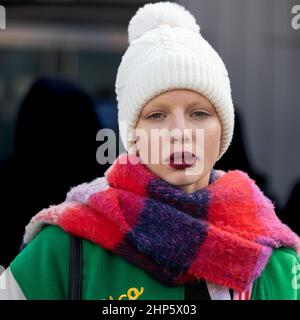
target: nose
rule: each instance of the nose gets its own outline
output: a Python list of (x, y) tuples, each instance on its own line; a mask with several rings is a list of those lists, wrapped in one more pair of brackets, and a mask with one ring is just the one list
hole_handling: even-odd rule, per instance
[(187, 122), (183, 113), (181, 112), (177, 112), (172, 118), (172, 120), (170, 126), (171, 139), (171, 143), (180, 142), (184, 143), (190, 141), (191, 139), (191, 129), (187, 124)]

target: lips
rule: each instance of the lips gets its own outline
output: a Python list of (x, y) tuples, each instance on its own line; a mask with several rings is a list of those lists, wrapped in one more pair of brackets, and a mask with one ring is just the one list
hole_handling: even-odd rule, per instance
[(192, 153), (188, 151), (185, 151), (181, 152), (176, 152), (171, 154), (168, 160), (168, 163), (172, 168), (177, 169), (184, 169), (190, 167), (194, 165), (196, 161), (196, 156)]

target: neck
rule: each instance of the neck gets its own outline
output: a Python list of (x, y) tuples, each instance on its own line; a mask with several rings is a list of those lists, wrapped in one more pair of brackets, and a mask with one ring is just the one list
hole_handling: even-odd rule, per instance
[(179, 188), (180, 188), (187, 193), (190, 194), (196, 191), (206, 187), (209, 185), (210, 176), (211, 172), (209, 171), (206, 175), (202, 177), (195, 182), (191, 184), (179, 186)]

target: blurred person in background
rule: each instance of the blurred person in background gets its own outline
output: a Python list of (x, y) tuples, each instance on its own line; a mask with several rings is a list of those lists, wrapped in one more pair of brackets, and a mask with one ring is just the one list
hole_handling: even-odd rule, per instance
[(21, 244), (25, 226), (32, 215), (46, 206), (63, 201), (69, 188), (81, 182), (88, 181), (101, 174), (106, 170), (96, 162), (96, 135), (101, 126), (97, 118), (93, 101), (86, 92), (68, 80), (44, 77), (36, 80), (22, 101), (16, 123), (15, 144), (15, 156), (0, 167), (0, 189), (2, 209), (0, 240), (0, 264), (6, 266), (18, 252)]

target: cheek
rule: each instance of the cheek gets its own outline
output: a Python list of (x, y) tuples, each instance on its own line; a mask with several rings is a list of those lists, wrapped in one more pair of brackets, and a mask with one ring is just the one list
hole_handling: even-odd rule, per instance
[(140, 137), (137, 144), (141, 154), (145, 155), (148, 154), (149, 159), (151, 159), (151, 155), (157, 155), (161, 154), (162, 151), (163, 139), (162, 137), (157, 137), (157, 131), (161, 128), (150, 126), (143, 125), (139, 127), (136, 128), (140, 130), (138, 134)]
[(153, 156), (153, 153), (156, 153), (154, 148), (154, 151), (153, 148), (153, 142), (151, 138), (151, 131), (152, 127), (148, 127), (148, 126), (143, 125), (139, 127), (137, 127), (138, 130), (136, 134), (137, 134), (137, 145), (139, 150), (139, 154), (144, 161), (150, 161), (152, 156)]
[(211, 157), (212, 156), (216, 156), (220, 153), (219, 152), (221, 137), (221, 125), (219, 121), (216, 121), (212, 123), (205, 129), (204, 134), (204, 141), (205, 153)]

